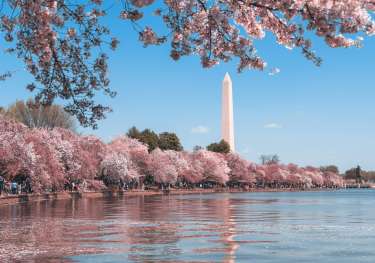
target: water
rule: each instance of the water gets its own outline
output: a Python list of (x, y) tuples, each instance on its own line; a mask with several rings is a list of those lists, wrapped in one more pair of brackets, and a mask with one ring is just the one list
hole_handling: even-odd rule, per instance
[(260, 193), (217, 194), (156, 196), (145, 196), (49, 201), (0, 207), (0, 262), (159, 262), (335, 262), (375, 262), (375, 190), (345, 190), (334, 192)]

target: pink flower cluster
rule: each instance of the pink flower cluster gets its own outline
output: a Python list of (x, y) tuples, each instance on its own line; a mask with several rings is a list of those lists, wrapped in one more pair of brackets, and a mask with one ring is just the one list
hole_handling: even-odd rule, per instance
[[(283, 0), (279, 1), (269, 0), (244, 0), (240, 1), (222, 0), (207, 1), (195, 0), (166, 0), (163, 8), (158, 7), (156, 12), (171, 31), (169, 35), (172, 36), (172, 48), (171, 55), (174, 60), (184, 55), (199, 54), (203, 67), (210, 67), (221, 61), (227, 61), (234, 56), (240, 59), (238, 68), (240, 71), (247, 68), (263, 69), (267, 64), (257, 55), (254, 44), (255, 40), (264, 38), (268, 31), (275, 36), (276, 42), (290, 49), (299, 47), (307, 58), (313, 60), (317, 65), (322, 61), (311, 51), (311, 43), (306, 32), (311, 31), (325, 40), (330, 47), (347, 47), (360, 45), (360, 39), (352, 39), (353, 35), (360, 33), (372, 36), (375, 32), (375, 23), (372, 15), (375, 10), (375, 1), (359, 0)], [(128, 12), (137, 12), (139, 19), (143, 16), (140, 8), (151, 4), (155, 1), (129, 1)], [(156, 35), (148, 26), (146, 31), (151, 33), (148, 38), (144, 37), (139, 38), (147, 44), (152, 44), (151, 37)]]
[(25, 126), (0, 116), (0, 174), (5, 175), (6, 181), (31, 179), (33, 192), (49, 191), (62, 191), (68, 185), (74, 184), (78, 185), (84, 182), (98, 182), (93, 184), (100, 185), (101, 180), (107, 185), (120, 185), (124, 183), (135, 181), (140, 182), (140, 178), (152, 177), (155, 184), (184, 186), (189, 187), (205, 184), (221, 186), (228, 185), (243, 184), (253, 187), (270, 187), (301, 188), (324, 187), (343, 187), (343, 181), (340, 176), (331, 172), (323, 172), (316, 168), (310, 167), (302, 168), (292, 164), (286, 165), (279, 164), (259, 165), (248, 161), (235, 154), (223, 154), (202, 150), (191, 152), (178, 152), (169, 150), (163, 151), (157, 148), (149, 154), (147, 147), (139, 141), (123, 136), (118, 137), (107, 145), (94, 136), (80, 136), (65, 129), (30, 129)]
[[(323, 40), (330, 48), (360, 46), (365, 36), (375, 35), (375, 22), (374, 18), (375, 4), (374, 0), (209, 0), (134, 0), (112, 1), (114, 5), (119, 3), (119, 8), (110, 8), (108, 1), (98, 0), (79, 1), (55, 0), (10, 0), (1, 2), (0, 15), (0, 32), (5, 41), (2, 45), (2, 50), (13, 54), (23, 62), (35, 81), (26, 86), (28, 90), (35, 91), (35, 100), (45, 105), (52, 104), (57, 98), (63, 100), (66, 111), (75, 116), (83, 126), (97, 127), (97, 121), (104, 118), (111, 108), (96, 102), (95, 95), (103, 93), (111, 97), (117, 94), (109, 88), (107, 46), (115, 50), (119, 43), (116, 37), (112, 36), (107, 25), (117, 26), (102, 17), (113, 15), (112, 11), (123, 20), (128, 20), (139, 34), (139, 39), (145, 46), (162, 44), (170, 40), (170, 58), (177, 60), (184, 56), (199, 55), (203, 67), (212, 67), (221, 62), (227, 62), (234, 58), (238, 59), (238, 71), (253, 69), (263, 70), (268, 65), (256, 48), (266, 34), (271, 34), (277, 43), (289, 49), (298, 48), (306, 58), (318, 65), (323, 61), (314, 53), (310, 36), (315, 35)], [(0, 81), (10, 76), (10, 72), (0, 75)], [(154, 14), (159, 21), (154, 21), (150, 13)]]

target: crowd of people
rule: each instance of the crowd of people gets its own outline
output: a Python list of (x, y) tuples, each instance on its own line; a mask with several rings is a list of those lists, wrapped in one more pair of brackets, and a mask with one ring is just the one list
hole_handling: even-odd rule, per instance
[(3, 176), (0, 176), (0, 196), (5, 194), (7, 195), (26, 194), (32, 193), (31, 181), (30, 177), (28, 177), (24, 180), (20, 182), (14, 181), (6, 181)]

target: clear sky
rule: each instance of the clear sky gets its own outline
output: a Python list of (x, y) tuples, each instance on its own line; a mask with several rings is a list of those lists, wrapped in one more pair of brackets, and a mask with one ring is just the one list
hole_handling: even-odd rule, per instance
[[(198, 57), (182, 58), (178, 63), (169, 59), (169, 46), (143, 48), (137, 40), (137, 35), (126, 22), (118, 23), (111, 23), (112, 30), (122, 43), (116, 52), (110, 52), (110, 71), (111, 87), (118, 92), (118, 97), (109, 100), (99, 95), (98, 100), (110, 104), (114, 112), (108, 115), (107, 119), (100, 122), (98, 130), (81, 129), (83, 133), (93, 133), (108, 141), (116, 136), (125, 133), (133, 124), (141, 129), (150, 128), (158, 132), (167, 131), (174, 131), (181, 138), (184, 148), (190, 150), (196, 145), (204, 146), (220, 139), (221, 83), (226, 71), (230, 73), (233, 83), (236, 148), (242, 156), (257, 162), (261, 154), (278, 154), (284, 163), (292, 162), (301, 165), (321, 165), (336, 164), (343, 170), (359, 164), (366, 169), (375, 169), (375, 89), (373, 85), (375, 53), (375, 38), (365, 40), (363, 49), (331, 49), (326, 47), (322, 41), (315, 39), (314, 48), (324, 60), (322, 66), (318, 68), (304, 58), (298, 49), (291, 51), (275, 43), (271, 36), (258, 43), (259, 54), (267, 60), (269, 68), (278, 67), (282, 72), (271, 77), (268, 72), (246, 71), (240, 74), (236, 73), (236, 61), (219, 65), (211, 69), (202, 69)], [(0, 84), (0, 105), (6, 106), (18, 99), (25, 99), (31, 96), (24, 88), (30, 77), (13, 57), (1, 55), (0, 73), (7, 69), (16, 71), (13, 78)]]

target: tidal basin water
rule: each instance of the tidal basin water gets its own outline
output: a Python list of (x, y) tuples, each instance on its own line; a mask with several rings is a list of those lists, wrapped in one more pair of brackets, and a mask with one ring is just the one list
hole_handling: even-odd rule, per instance
[(142, 196), (52, 201), (5, 206), (0, 206), (0, 262), (169, 262), (336, 262), (375, 262), (375, 190), (342, 190), (333, 192), (240, 193), (204, 194), (157, 196)]

